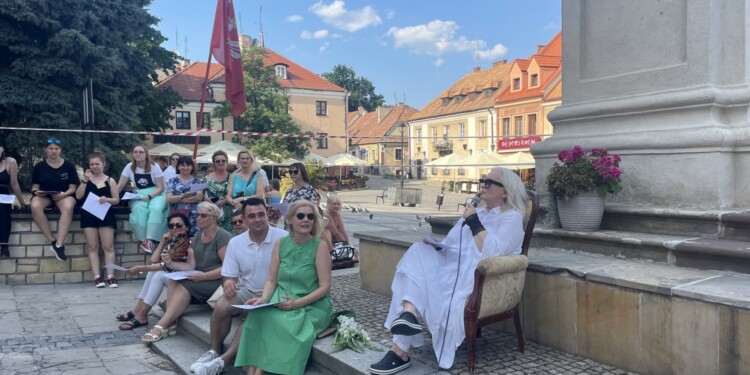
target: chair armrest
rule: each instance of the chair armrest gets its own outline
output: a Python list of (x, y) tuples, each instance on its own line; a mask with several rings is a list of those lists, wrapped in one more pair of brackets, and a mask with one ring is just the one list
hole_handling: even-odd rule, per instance
[(491, 277), (502, 274), (516, 272), (524, 270), (528, 267), (528, 259), (526, 256), (518, 255), (511, 255), (509, 256), (496, 256), (483, 259), (477, 264), (477, 269), (483, 270), (485, 277)]
[(525, 271), (528, 265), (528, 257), (521, 255), (512, 255), (510, 256), (500, 256), (488, 258), (480, 261), (475, 272), (474, 288), (467, 302), (465, 313), (469, 318), (474, 315), (474, 319), (496, 314), (512, 309), (519, 303), (525, 282)]

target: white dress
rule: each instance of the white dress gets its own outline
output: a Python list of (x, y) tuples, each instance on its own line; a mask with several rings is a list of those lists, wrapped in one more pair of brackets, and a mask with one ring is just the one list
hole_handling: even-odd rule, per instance
[[(489, 211), (479, 207), (477, 211), (480, 221), (488, 232), (483, 244), (483, 251), (479, 251), (468, 226), (463, 226), (464, 219), (460, 219), (443, 241), (445, 248), (441, 251), (435, 250), (432, 246), (422, 243), (414, 243), (402, 258), (397, 267), (392, 286), (393, 297), (385, 326), (388, 330), (392, 322), (403, 311), (402, 302), (406, 300), (414, 304), (431, 332), (433, 348), (441, 368), (450, 368), (454, 362), (455, 352), (465, 337), (464, 323), (463, 319), (465, 302), (472, 291), (476, 266), (480, 260), (487, 257), (520, 254), (524, 235), (523, 220), (522, 214), (514, 210), (502, 211), (498, 207)], [(409, 347), (419, 347), (424, 343), (423, 333), (412, 336), (394, 335), (394, 343), (404, 351), (408, 351)]]

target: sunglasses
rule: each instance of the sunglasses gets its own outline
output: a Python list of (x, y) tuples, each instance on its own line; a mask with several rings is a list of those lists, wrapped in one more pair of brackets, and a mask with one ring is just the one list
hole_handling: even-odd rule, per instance
[(493, 184), (504, 188), (504, 185), (501, 183), (497, 181), (490, 179), (480, 179), (479, 182), (486, 189), (490, 188), (491, 184), (492, 186)]
[(139, 150), (135, 150), (131, 152), (134, 154), (145, 154), (145, 151)]
[(177, 161), (180, 159), (177, 157), (173, 158), (172, 157), (171, 161)]
[(171, 229), (179, 229), (183, 227), (183, 224), (179, 223), (170, 223), (169, 225), (168, 223), (168, 228)]
[(303, 220), (306, 217), (308, 220), (313, 221), (315, 218), (315, 214), (313, 213), (307, 213), (309, 214), (301, 213), (301, 212), (296, 214), (296, 218), (299, 220)]
[(244, 223), (244, 221), (236, 220), (238, 221), (231, 221), (231, 225), (234, 226), (239, 225), (243, 225)]
[(222, 159), (218, 159), (214, 161), (214, 163), (221, 164), (225, 163), (228, 161), (223, 159)]
[(291, 173), (289, 174), (296, 175), (299, 173), (299, 170), (290, 170), (289, 172)]
[(197, 212), (196, 217), (204, 219), (208, 217), (211, 217), (212, 215), (205, 213), (198, 213)]
[(47, 143), (50, 144), (54, 143), (59, 145), (62, 142), (58, 139), (51, 138), (47, 139)]

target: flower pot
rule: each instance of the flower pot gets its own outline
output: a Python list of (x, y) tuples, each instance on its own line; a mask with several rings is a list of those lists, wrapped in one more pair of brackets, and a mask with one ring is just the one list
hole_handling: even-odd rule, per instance
[(571, 230), (590, 231), (599, 229), (604, 211), (605, 194), (597, 191), (588, 191), (584, 192), (580, 192), (576, 195), (570, 198), (557, 198), (558, 213), (561, 225), (563, 229)]

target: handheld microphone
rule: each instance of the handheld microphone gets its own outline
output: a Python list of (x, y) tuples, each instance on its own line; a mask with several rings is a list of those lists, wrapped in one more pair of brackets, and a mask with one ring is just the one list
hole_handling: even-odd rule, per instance
[(481, 198), (480, 194), (476, 194), (478, 195), (474, 196), (470, 202), (471, 205), (476, 208), (477, 207), (480, 202), (481, 204)]

